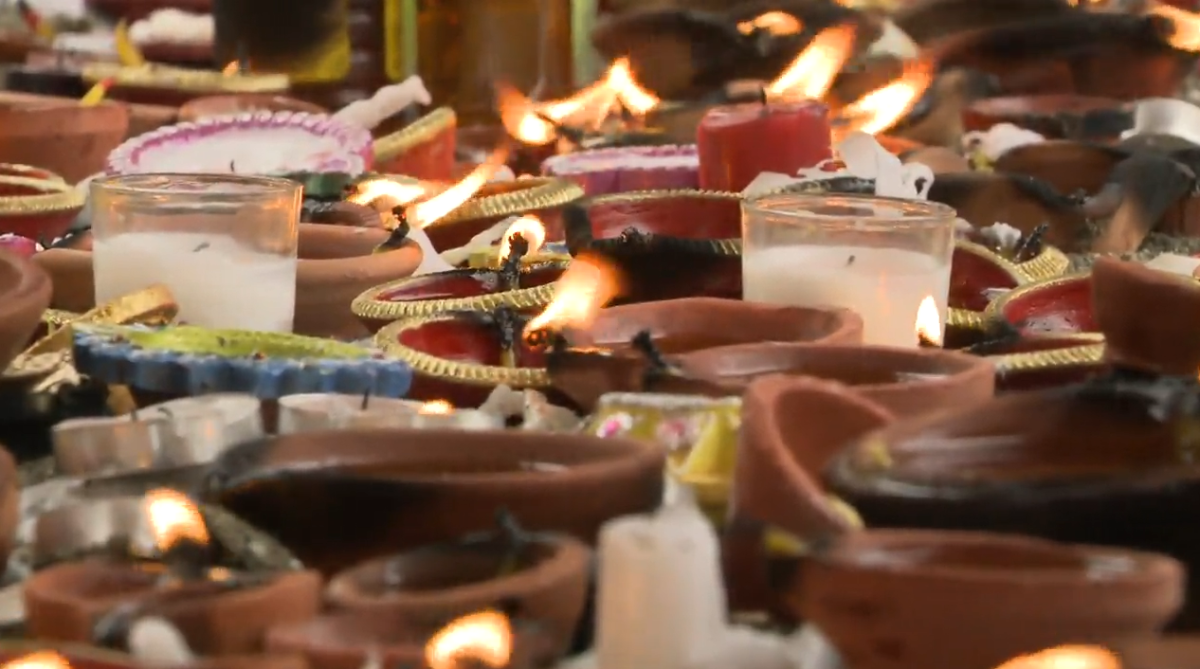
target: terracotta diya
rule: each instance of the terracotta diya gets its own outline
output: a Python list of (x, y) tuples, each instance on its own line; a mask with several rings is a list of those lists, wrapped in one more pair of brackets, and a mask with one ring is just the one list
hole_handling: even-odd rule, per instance
[(627, 303), (700, 296), (740, 298), (741, 294), (741, 196), (735, 193), (680, 190), (614, 194), (591, 198), (564, 208), (563, 220), (568, 247), (573, 256), (586, 252), (608, 257), (619, 266), (627, 279), (628, 289), (621, 299)]
[(433, 245), (439, 252), (464, 246), (476, 235), (511, 215), (535, 214), (545, 223), (548, 240), (553, 241), (563, 238), (559, 215), (562, 207), (584, 196), (583, 189), (573, 182), (553, 178), (534, 177), (509, 181), (488, 183), (464, 203), (445, 216), (423, 228)]
[(106, 62), (93, 62), (83, 65), (81, 76), (86, 84), (93, 85), (104, 80), (111, 80), (112, 84), (108, 91), (110, 97), (131, 102), (160, 105), (179, 106), (198, 97), (226, 94), (282, 94), (288, 90), (290, 83), (286, 75), (239, 72), (227, 75), (218, 71), (180, 68), (153, 64), (129, 66)]
[(326, 114), (328, 110), (312, 103), (278, 94), (242, 94), (238, 95), (218, 95), (195, 98), (179, 107), (178, 120), (183, 123), (213, 116), (236, 115), (248, 112), (267, 111), (285, 111), (302, 112), (310, 114)]
[[(406, 430), (348, 431), (293, 434), (234, 447), (215, 462), (205, 495), (279, 539), (304, 562), (330, 575), (370, 558), (443, 542), (494, 526), (496, 509), (505, 508), (529, 530), (564, 532), (591, 543), (602, 523), (617, 516), (648, 511), (660, 505), (663, 483), (664, 454), (635, 441), (603, 439), (563, 434), (503, 431)], [(589, 499), (588, 505), (575, 504), (580, 499)]]
[(1116, 99), (1059, 93), (1055, 94), (988, 98), (974, 102), (963, 111), (963, 129), (970, 131), (984, 131), (999, 123), (1009, 123), (1038, 133), (1052, 139), (1097, 140), (1112, 140), (1133, 126), (1132, 108)]
[(107, 156), (125, 137), (130, 115), (123, 105), (107, 102), (93, 106), (81, 106), (76, 99), (7, 92), (0, 95), (0, 162), (31, 164), (53, 171), (73, 183), (102, 170)]
[(2, 163), (0, 166), (0, 176), (13, 177), (49, 181), (64, 182), (63, 177), (49, 170), (29, 165), (25, 165), (13, 163)]
[(38, 326), (41, 313), (48, 306), (51, 287), (50, 276), (31, 261), (7, 251), (0, 251), (0, 365), (6, 367), (29, 343)]
[(330, 582), (325, 595), (333, 608), (402, 614), (409, 624), (424, 628), (440, 626), (458, 617), (502, 605), (518, 612), (523, 620), (539, 625), (553, 641), (553, 652), (565, 655), (584, 609), (589, 581), (591, 553), (581, 541), (562, 535), (524, 533), (511, 518), (505, 517), (498, 531), (470, 536), (452, 543), (418, 548), (395, 556), (373, 560), (336, 575)]
[(64, 234), (84, 206), (85, 195), (73, 186), (60, 181), (11, 176), (0, 176), (0, 233), (16, 234), (27, 238), (48, 240), (56, 238)]
[(457, 118), (454, 110), (448, 107), (440, 107), (425, 115), (410, 125), (375, 140), (374, 147), (376, 169), (381, 172), (406, 175), (424, 180), (437, 181), (452, 181), (454, 177)]
[(1084, 333), (1098, 333), (1098, 328), (1093, 316), (1092, 285), (1090, 273), (1078, 273), (1019, 286), (997, 298), (985, 308), (985, 319), (1004, 323), (1015, 328), (1024, 336), (1061, 335), (1074, 335)]

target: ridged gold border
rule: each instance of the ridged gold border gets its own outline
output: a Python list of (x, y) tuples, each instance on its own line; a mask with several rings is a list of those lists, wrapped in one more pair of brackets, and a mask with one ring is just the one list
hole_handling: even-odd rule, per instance
[[(14, 173), (5, 176), (12, 176), (33, 179), (40, 181), (48, 181), (58, 183), (65, 183), (65, 179), (61, 176), (49, 170), (29, 165), (14, 163), (1, 163), (0, 170)], [(41, 176), (41, 174), (46, 174), (51, 176)]]
[(955, 242), (956, 248), (983, 259), (994, 264), (1007, 274), (1016, 286), (1020, 286), (1030, 282), (1028, 277), (1016, 264), (986, 247), (976, 243), (960, 239)]
[(18, 195), (0, 195), (0, 216), (10, 216), (65, 212), (83, 207), (85, 200), (84, 194), (74, 187), (64, 182), (40, 179), (0, 175), (0, 184), (5, 185), (29, 187), (43, 192), (38, 194)]
[(1044, 244), (1041, 252), (1032, 259), (1016, 264), (1017, 269), (1025, 276), (1028, 282), (1034, 282), (1061, 276), (1068, 270), (1070, 263), (1069, 258), (1062, 251), (1055, 247)]
[[(999, 322), (1004, 320), (1003, 310), (1007, 304), (1016, 299), (1034, 292), (1082, 280), (1090, 276), (1090, 271), (1084, 271), (1031, 282), (1027, 282), (1001, 295), (989, 303), (982, 314), (986, 322)], [(1057, 334), (1053, 336), (1075, 336), (1064, 334)]]
[(947, 320), (947, 326), (956, 328), (983, 331), (986, 327), (987, 322), (984, 318), (982, 313), (966, 309), (952, 307), (948, 309)]
[(1092, 343), (1055, 349), (1017, 353), (987, 357), (993, 364), (998, 374), (1026, 371), (1032, 371), (1059, 368), (1096, 365), (1102, 361), (1105, 345), (1101, 343)]
[(115, 85), (149, 88), (162, 88), (188, 91), (246, 93), (286, 92), (290, 85), (288, 75), (276, 74), (242, 74), (226, 75), (217, 71), (195, 70), (155, 65), (131, 67), (110, 63), (92, 63), (84, 66), (81, 77), (90, 84), (111, 78)]
[[(723, 201), (741, 201), (745, 199), (740, 193), (724, 191), (689, 189), (661, 189), (657, 190), (636, 191), (601, 195), (589, 198), (587, 207), (616, 203), (641, 203), (661, 200), (684, 199)], [(709, 244), (711, 253), (718, 255), (740, 256), (742, 252), (742, 238), (718, 239), (699, 239), (679, 237), (672, 238), (684, 241)], [(660, 237), (671, 237), (673, 236), (664, 234)], [(601, 242), (605, 239), (595, 239), (596, 242)]]
[(518, 215), (539, 210), (562, 206), (584, 197), (584, 190), (577, 184), (568, 180), (544, 177), (535, 177), (514, 181), (520, 188), (500, 193), (472, 198), (445, 217), (431, 224), (431, 228), (463, 221)]
[(41, 322), (53, 328), (60, 327), (73, 320), (79, 318), (80, 314), (72, 312), (54, 309), (48, 309), (43, 312)]
[(377, 163), (389, 161), (418, 145), (429, 141), (439, 133), (456, 126), (457, 119), (454, 110), (448, 107), (439, 107), (406, 127), (373, 141), (373, 152)]
[[(351, 304), (352, 313), (359, 318), (380, 321), (390, 321), (418, 317), (426, 317), (449, 311), (473, 311), (490, 312), (501, 306), (523, 309), (547, 306), (554, 295), (554, 282), (530, 288), (499, 292), (475, 297), (403, 301), (391, 301), (380, 299), (381, 295), (401, 288), (408, 283), (427, 279), (432, 275), (423, 275), (395, 280), (369, 289), (354, 299)], [(553, 262), (544, 264), (565, 269), (568, 263)]]
[(476, 386), (492, 386), (507, 385), (514, 388), (544, 388), (550, 385), (549, 372), (543, 368), (502, 367), (448, 360), (402, 345), (398, 340), (400, 334), (406, 330), (417, 328), (430, 323), (456, 320), (462, 317), (451, 312), (396, 321), (386, 326), (375, 335), (374, 344), (388, 356), (405, 362), (418, 374), (439, 379), (448, 379), (461, 384)]

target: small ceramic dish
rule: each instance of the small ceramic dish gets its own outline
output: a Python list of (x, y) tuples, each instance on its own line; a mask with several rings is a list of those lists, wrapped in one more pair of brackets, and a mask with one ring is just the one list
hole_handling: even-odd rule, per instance
[(1018, 329), (1023, 336), (1072, 335), (1099, 332), (1093, 317), (1091, 272), (1068, 275), (1027, 284), (1007, 292), (991, 302), (984, 311), (984, 319), (992, 321), (1000, 321)]

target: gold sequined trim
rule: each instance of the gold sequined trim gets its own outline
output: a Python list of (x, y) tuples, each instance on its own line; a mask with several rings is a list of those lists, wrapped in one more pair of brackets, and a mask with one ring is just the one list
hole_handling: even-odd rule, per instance
[(986, 328), (986, 321), (981, 312), (974, 311), (966, 309), (952, 307), (948, 309), (947, 326), (961, 329), (965, 329), (981, 331)]
[(507, 217), (562, 206), (583, 197), (585, 192), (579, 185), (567, 180), (541, 177), (488, 184), (475, 196), (443, 218), (431, 223), (431, 227), (463, 221)]
[(1034, 258), (1016, 264), (1017, 269), (1023, 274), (1028, 282), (1033, 282), (1062, 276), (1070, 266), (1069, 258), (1059, 249), (1045, 244), (1040, 253)]
[[(617, 203), (642, 203), (660, 200), (687, 199), (722, 201), (741, 201), (745, 199), (738, 192), (686, 189), (662, 189), (659, 190), (636, 191), (595, 196), (588, 200), (589, 206)], [(740, 256), (742, 251), (742, 241), (740, 237), (725, 239), (701, 239), (685, 238), (689, 241), (709, 244), (711, 252), (718, 255)]]
[(61, 176), (46, 169), (28, 165), (13, 163), (5, 163), (0, 166), (0, 172), (12, 173), (6, 176), (14, 176), (42, 181), (49, 181), (59, 183), (65, 183), (65, 179)]
[(550, 385), (549, 372), (543, 368), (503, 367), (448, 360), (399, 344), (399, 336), (402, 332), (431, 323), (454, 320), (462, 316), (445, 313), (429, 316), (417, 317), (394, 322), (386, 326), (377, 333), (374, 340), (376, 346), (388, 356), (405, 362), (418, 374), (434, 378), (451, 380), (465, 385), (480, 386), (492, 386), (507, 385), (514, 388), (544, 388)]
[(987, 357), (995, 366), (997, 374), (1048, 369), (1097, 365), (1102, 361), (1105, 345), (1101, 343), (1090, 343), (1077, 346), (1072, 346), (1056, 349), (1018, 353)]
[(418, 145), (428, 142), (438, 134), (448, 129), (453, 129), (456, 125), (456, 115), (452, 108), (446, 107), (439, 107), (406, 127), (373, 141), (373, 149), (376, 163), (387, 162), (405, 153)]
[(117, 86), (149, 88), (163, 88), (189, 91), (210, 92), (247, 93), (285, 92), (291, 85), (287, 74), (239, 74), (226, 75), (220, 72), (179, 68), (152, 64), (138, 67), (123, 66), (115, 63), (91, 63), (84, 66), (82, 73), (83, 79), (91, 84), (111, 78)]
[(18, 194), (0, 195), (0, 216), (12, 216), (64, 212), (83, 207), (85, 199), (84, 194), (73, 186), (60, 181), (0, 175), (0, 185), (25, 187), (38, 192), (27, 194)]

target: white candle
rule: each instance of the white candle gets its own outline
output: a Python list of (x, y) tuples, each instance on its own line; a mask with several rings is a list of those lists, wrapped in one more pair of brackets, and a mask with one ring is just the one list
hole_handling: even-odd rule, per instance
[(364, 403), (364, 396), (328, 393), (315, 393), (288, 396), (280, 399), (278, 429), (280, 434), (333, 429), (372, 428), (420, 428), (433, 429), (444, 428), (474, 430), (501, 429), (504, 425), (500, 416), (473, 409), (458, 409), (443, 403), (425, 403), (409, 400), (367, 397)]
[(290, 332), (293, 324), (297, 259), (254, 251), (225, 236), (193, 232), (133, 232), (94, 241), (93, 251), (96, 303), (101, 304), (157, 283), (168, 285), (180, 307), (179, 319), (190, 324), (205, 327)]
[(946, 321), (951, 266), (928, 255), (903, 249), (847, 246), (772, 246), (749, 253), (743, 257), (743, 291), (745, 300), (808, 307), (834, 306), (852, 309), (863, 318), (865, 344), (913, 347), (919, 345), (916, 330), (917, 315), (921, 303), (928, 295), (934, 298), (942, 324)]
[(165, 442), (173, 437), (170, 422), (159, 416), (132, 418), (124, 417), (79, 418), (62, 421), (52, 428), (52, 438), (55, 457), (59, 470), (68, 475), (103, 475), (153, 467)]
[(637, 667), (660, 669), (684, 669), (694, 658), (710, 656), (725, 642), (725, 607), (717, 539), (711, 526), (690, 501), (669, 506), (652, 516), (634, 516), (614, 519), (603, 526), (600, 537), (600, 574), (597, 601), (597, 656), (599, 669), (626, 669)]

